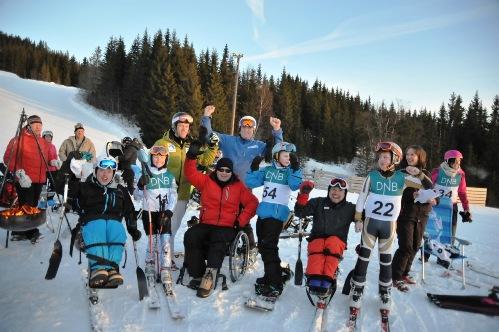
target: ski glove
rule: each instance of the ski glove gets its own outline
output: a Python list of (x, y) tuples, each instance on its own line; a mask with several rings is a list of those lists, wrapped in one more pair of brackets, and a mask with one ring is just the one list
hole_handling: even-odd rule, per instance
[(294, 153), (290, 153), (289, 158), (290, 156), (290, 168), (294, 171), (298, 171), (300, 167), (300, 164), (297, 155)]
[(303, 181), (299, 188), (300, 190), (300, 194), (308, 194), (312, 191), (315, 186), (314, 182), (310, 180), (305, 180), (307, 181)]
[(60, 169), (62, 165), (62, 162), (59, 160), (55, 159), (50, 161), (50, 165), (57, 168), (58, 169)]
[(469, 211), (460, 211), (459, 214), (460, 214), (462, 218), (462, 222), (467, 222), (471, 223), (472, 221), (471, 215)]
[(186, 157), (189, 159), (196, 159), (198, 155), (199, 155), (202, 153), (201, 148), (202, 144), (200, 141), (196, 140), (195, 140), (190, 143), (190, 146), (188, 152), (187, 150)]
[(250, 167), (251, 169), (251, 171), (257, 171), (259, 170), (259, 166), (261, 162), (264, 158), (265, 157), (257, 155), (253, 160)]
[(24, 169), (20, 169), (15, 172), (19, 185), (23, 188), (27, 188), (31, 187), (32, 181), (28, 175), (26, 173)]
[(131, 236), (133, 241), (136, 242), (140, 239), (142, 234), (141, 233), (136, 227), (127, 227), (127, 230), (130, 235)]
[(150, 182), (150, 178), (149, 175), (145, 174), (142, 174), (137, 184), (137, 187), (141, 190), (143, 190), (146, 185)]
[(218, 135), (214, 132), (212, 132), (208, 137), (208, 144), (210, 147), (214, 147), (218, 145), (219, 141), (220, 140)]
[(169, 226), (171, 218), (173, 214), (174, 213), (170, 210), (166, 210), (161, 214), (159, 222), (161, 227), (165, 228)]

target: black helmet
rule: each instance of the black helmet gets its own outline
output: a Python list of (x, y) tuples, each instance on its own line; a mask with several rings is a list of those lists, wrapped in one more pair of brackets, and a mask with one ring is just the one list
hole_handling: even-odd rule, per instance
[(127, 136), (128, 137), (124, 137), (122, 140), (122, 144), (126, 144), (124, 145), (132, 143), (132, 138)]

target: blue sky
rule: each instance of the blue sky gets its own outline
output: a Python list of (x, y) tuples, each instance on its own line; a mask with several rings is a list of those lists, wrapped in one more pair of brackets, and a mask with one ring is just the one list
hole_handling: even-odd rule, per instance
[(317, 78), (331, 87), (339, 87), (378, 103), (384, 100), (415, 109), (425, 106), (436, 111), (443, 102), (447, 103), (451, 92), (462, 95), (466, 107), (477, 89), (485, 107), (490, 108), (493, 98), (499, 91), (499, 0), (481, 0), (359, 1), (294, 0), (282, 1), (274, 0), (166, 1), (125, 1), (0, 0), (0, 30), (34, 40), (45, 40), (52, 49), (67, 51), (80, 59), (92, 53), (96, 46), (104, 47), (111, 36), (122, 36), (128, 48), (133, 39), (147, 29), (152, 34), (159, 29), (171, 28), (182, 39), (186, 34), (198, 52), (202, 49), (217, 49), (220, 54), (226, 43), (233, 52), (243, 53), (241, 67), (255, 67), (260, 63), (265, 73), (278, 77), (284, 68), (293, 75), (298, 75), (312, 83)]

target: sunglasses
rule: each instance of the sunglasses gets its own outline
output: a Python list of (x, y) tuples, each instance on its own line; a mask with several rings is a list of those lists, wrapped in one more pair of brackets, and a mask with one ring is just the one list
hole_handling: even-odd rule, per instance
[(241, 126), (244, 127), (251, 127), (251, 128), (255, 127), (255, 122), (250, 119), (245, 119), (241, 121)]
[(113, 160), (105, 159), (103, 160), (102, 160), (98, 163), (97, 167), (103, 169), (109, 169), (116, 170), (117, 168), (117, 162)]
[(166, 156), (168, 155), (168, 151), (167, 151), (166, 147), (162, 146), (155, 146), (151, 147), (150, 151), (149, 151), (151, 155), (155, 155)]
[(218, 168), (217, 171), (227, 173), (229, 174), (233, 172), (232, 171), (231, 169), (222, 167), (223, 168)]
[(349, 189), (348, 188), (348, 184), (346, 180), (341, 178), (333, 178), (330, 183), (331, 187), (338, 187), (343, 190)]
[(390, 142), (378, 142), (375, 149), (376, 152), (381, 151), (391, 151), (392, 149), (392, 143)]

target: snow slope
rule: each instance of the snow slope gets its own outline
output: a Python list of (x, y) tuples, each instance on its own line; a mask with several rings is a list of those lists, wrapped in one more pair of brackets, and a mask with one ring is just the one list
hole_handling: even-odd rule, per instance
[[(273, 313), (262, 313), (249, 310), (243, 306), (244, 298), (252, 293), (255, 278), (262, 275), (264, 265), (259, 260), (236, 285), (228, 281), (229, 291), (216, 290), (206, 299), (197, 298), (193, 290), (180, 286), (175, 287), (181, 303), (188, 311), (188, 318), (183, 321), (170, 320), (164, 299), (162, 308), (156, 311), (148, 310), (146, 303), (138, 301), (133, 252), (130, 241), (127, 245), (128, 259), (124, 270), (125, 284), (116, 290), (100, 290), (102, 305), (94, 309), (101, 330), (114, 331), (307, 331), (312, 323), (314, 308), (308, 303), (304, 287), (288, 284)], [(44, 238), (35, 246), (25, 242), (11, 242), (4, 248), (6, 231), (0, 230), (0, 331), (90, 331), (90, 316), (83, 281), (86, 259), (82, 258), (83, 264), (78, 266), (78, 252), (72, 259), (69, 255), (69, 232), (64, 224), (62, 240), (64, 253), (57, 277), (51, 281), (43, 280), (55, 237), (45, 225), (40, 228)], [(20, 110), (24, 106), (29, 114), (39, 114), (44, 122), (44, 129), (54, 130), (56, 147), (73, 132), (73, 124), (81, 120), (100, 151), (108, 140), (121, 138), (124, 134), (133, 135), (138, 130), (127, 128), (79, 101), (77, 89), (64, 87), (53, 84), (21, 79), (9, 73), (0, 72), (0, 116), (5, 125), (0, 134), (0, 153), (4, 150), (8, 140), (14, 133)], [(499, 331), (499, 319), (481, 315), (440, 309), (426, 300), (426, 292), (457, 294), (486, 294), (489, 287), (499, 283), (495, 278), (467, 271), (467, 279), (478, 287), (469, 286), (463, 291), (459, 279), (440, 277), (444, 270), (432, 260), (426, 267), (426, 284), (417, 283), (407, 295), (394, 290), (391, 326), (393, 331), (464, 331), (472, 328), (478, 331)], [(499, 256), (492, 254), (497, 248), (499, 209), (471, 207), (475, 222), (471, 224), (458, 224), (458, 235), (473, 242), (466, 251), (472, 261), (499, 275)], [(352, 227), (339, 278), (338, 290), (329, 307), (328, 331), (341, 331), (348, 316), (348, 298), (340, 293), (344, 279), (357, 260), (353, 249), (360, 239)], [(379, 331), (377, 287), (377, 255), (375, 251), (368, 272), (368, 283), (363, 301), (363, 310), (358, 322), (359, 331)], [(296, 262), (298, 239), (281, 239), (279, 255), (293, 267)], [(139, 264), (143, 266), (147, 240), (144, 236), (139, 242)], [(176, 239), (178, 249), (182, 247), (182, 237), (186, 227), (184, 222)], [(420, 281), (421, 264), (415, 261), (412, 274)], [(312, 196), (325, 195), (325, 191), (313, 190)], [(304, 241), (302, 258), (306, 264), (306, 242)], [(69, 220), (74, 225), (78, 217), (69, 213)], [(50, 215), (49, 222), (57, 223), (57, 215)], [(185, 219), (196, 213), (196, 210), (188, 210)], [(358, 196), (349, 194), (348, 199), (354, 202)], [(228, 275), (227, 265), (221, 270)], [(255, 194), (261, 197), (261, 190), (256, 190)], [(181, 259), (177, 259), (177, 265), (181, 265)]]

